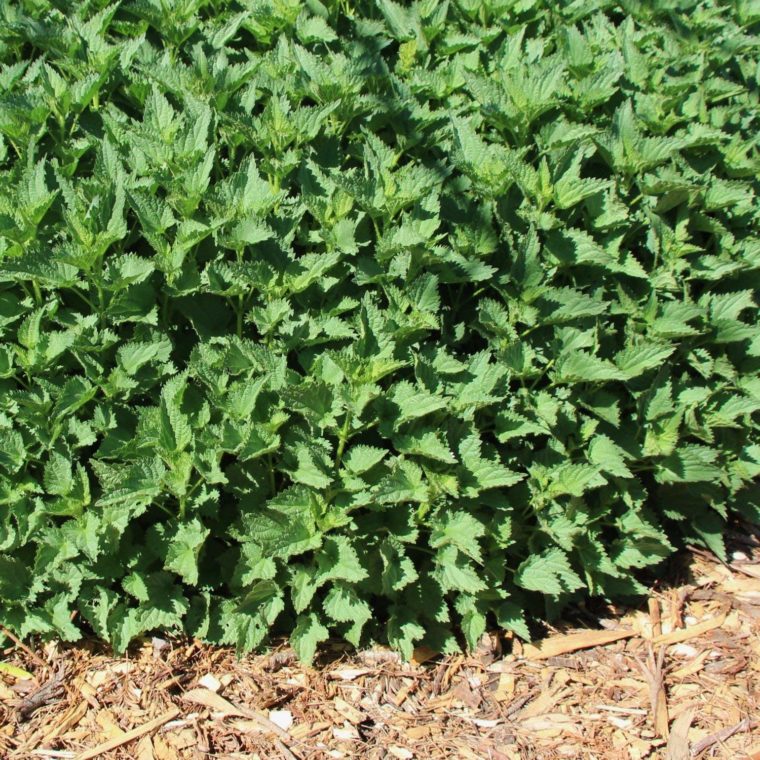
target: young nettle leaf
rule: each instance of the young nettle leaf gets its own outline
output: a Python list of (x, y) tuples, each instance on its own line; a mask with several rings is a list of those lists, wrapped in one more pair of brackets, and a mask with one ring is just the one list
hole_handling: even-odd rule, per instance
[(319, 547), (322, 543), (322, 537), (317, 530), (315, 516), (317, 505), (315, 498), (305, 487), (297, 486), (282, 492), (267, 502), (265, 510), (258, 505), (255, 510), (247, 509), (241, 517), (242, 529), (239, 533), (246, 540), (251, 540), (260, 545), (267, 556), (278, 557), (285, 559)]
[(323, 489), (328, 487), (334, 480), (328, 473), (331, 464), (329, 459), (324, 451), (315, 447), (310, 447), (302, 443), (296, 446), (295, 452), (297, 463), (296, 469), (290, 473), (295, 482), (302, 483), (316, 489)]
[(186, 385), (186, 379), (180, 375), (167, 382), (164, 386), (161, 394), (160, 415), (159, 444), (168, 452), (181, 452), (190, 445), (193, 436), (189, 418), (182, 410), (182, 403)]
[(482, 491), (494, 488), (509, 487), (523, 480), (525, 476), (506, 467), (499, 462), (487, 459), (481, 453), (482, 444), (480, 438), (476, 433), (464, 439), (459, 447), (460, 460), (466, 471), (464, 482), (465, 486), (465, 496), (476, 496)]
[(552, 548), (540, 554), (535, 554), (520, 564), (515, 575), (515, 582), (522, 588), (535, 591), (540, 590), (545, 593), (556, 596), (575, 591), (583, 586), (583, 582), (570, 565), (567, 555), (559, 548)]
[(290, 641), (300, 660), (307, 664), (311, 664), (315, 656), (318, 644), (327, 639), (329, 631), (320, 621), (319, 617), (315, 612), (299, 615), (290, 637)]
[(65, 496), (69, 494), (75, 484), (70, 461), (65, 457), (57, 452), (52, 452), (48, 461), (45, 467), (43, 480), (46, 492), (52, 495)]
[(482, 551), (478, 541), (485, 533), (485, 526), (467, 512), (458, 512), (446, 513), (433, 523), (433, 528), (430, 538), (430, 544), (434, 549), (448, 544), (452, 545), (477, 562), (482, 564)]
[(378, 548), (382, 559), (383, 569), (381, 577), (382, 587), (385, 594), (390, 595), (401, 590), (418, 580), (418, 574), (412, 561), (406, 554), (406, 550), (400, 542), (392, 539), (385, 539)]
[(438, 431), (426, 430), (414, 430), (407, 434), (397, 435), (392, 439), (394, 447), (401, 453), (414, 455), (451, 465), (456, 464), (457, 460)]
[(440, 585), (444, 592), (459, 591), (469, 594), (474, 594), (487, 588), (481, 576), (472, 565), (469, 559), (453, 545), (441, 547), (436, 555), (436, 565), (433, 576)]
[(373, 490), (373, 498), (379, 504), (394, 504), (404, 502), (415, 502), (424, 503), (429, 499), (429, 490), (422, 469), (413, 462), (398, 458), (393, 465), (391, 471)]
[(368, 603), (360, 598), (351, 586), (343, 584), (335, 584), (325, 598), (324, 605), (324, 610), (328, 617), (339, 623), (351, 623), (344, 635), (346, 639), (355, 646), (359, 646), (363, 627), (372, 617), (372, 612)]
[(614, 476), (626, 478), (633, 476), (626, 462), (630, 458), (629, 454), (606, 435), (601, 434), (592, 439), (588, 449), (589, 460), (593, 464), (598, 466), (602, 472), (606, 472)]
[(198, 581), (198, 559), (204, 543), (210, 531), (196, 518), (188, 522), (180, 524), (170, 541), (167, 550), (164, 568), (176, 572), (188, 585), (196, 585)]
[(478, 603), (474, 597), (462, 594), (458, 597), (455, 605), (457, 611), (461, 616), (461, 626), (468, 648), (473, 651), (476, 648), (487, 628), (487, 621), (484, 612), (487, 608), (486, 603)]
[(394, 605), (387, 626), (387, 632), (389, 643), (400, 651), (404, 658), (411, 659), (415, 643), (422, 639), (425, 634), (425, 628), (416, 621), (418, 616), (418, 611)]

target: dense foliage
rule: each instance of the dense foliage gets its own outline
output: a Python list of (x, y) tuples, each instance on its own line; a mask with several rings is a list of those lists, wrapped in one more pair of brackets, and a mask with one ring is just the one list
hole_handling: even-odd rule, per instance
[(636, 570), (658, 563), (683, 542), (698, 542), (721, 554), (726, 520), (737, 511), (758, 522), (760, 380), (758, 178), (760, 5), (752, 1), (421, 0), (411, 3), (334, 0), (6, 0), (0, 10), (0, 622), (20, 635), (54, 634), (73, 641), (89, 628), (122, 650), (136, 635), (167, 627), (248, 650), (283, 630), (306, 660), (329, 634), (355, 643), (385, 639), (407, 655), (422, 640), (444, 652), (475, 641), (491, 623), (528, 635), (527, 622), (584, 593), (617, 597), (641, 591)]

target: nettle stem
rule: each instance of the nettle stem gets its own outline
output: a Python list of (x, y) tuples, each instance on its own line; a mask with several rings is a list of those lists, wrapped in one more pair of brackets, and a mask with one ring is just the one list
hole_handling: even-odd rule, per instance
[(236, 311), (236, 330), (238, 338), (242, 338), (243, 332), (244, 303), (244, 299), (243, 295), (238, 295), (238, 305)]
[(272, 455), (271, 453), (267, 455), (268, 472), (269, 484), (271, 496), (274, 496), (276, 493), (276, 488), (275, 473)]
[(335, 470), (339, 469), (349, 436), (350, 426), (352, 422), (353, 416), (352, 412), (350, 410), (346, 412), (343, 426), (340, 432), (334, 465)]

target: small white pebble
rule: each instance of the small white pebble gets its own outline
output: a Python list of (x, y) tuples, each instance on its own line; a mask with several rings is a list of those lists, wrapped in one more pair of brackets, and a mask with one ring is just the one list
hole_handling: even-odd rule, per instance
[(203, 687), (215, 693), (218, 692), (222, 685), (220, 681), (211, 674), (207, 674), (199, 679), (198, 684)]
[(748, 559), (748, 555), (741, 551), (735, 551), (732, 555), (732, 559), (736, 561), (747, 561)]
[(351, 741), (359, 738), (358, 734), (354, 728), (346, 725), (342, 728), (334, 727), (332, 733), (335, 738), (342, 741)]
[(499, 725), (501, 721), (494, 719), (483, 719), (473, 718), (472, 721), (476, 726), (483, 728), (493, 728)]
[(292, 713), (287, 710), (271, 710), (269, 713), (269, 720), (283, 730), (288, 731), (292, 726), (294, 721)]
[(690, 626), (692, 625), (696, 625), (698, 622), (697, 618), (693, 616), (689, 615), (688, 615), (684, 617), (684, 622), (685, 624)]
[(698, 650), (694, 646), (684, 643), (677, 643), (671, 647), (670, 651), (674, 656), (692, 659), (698, 654)]

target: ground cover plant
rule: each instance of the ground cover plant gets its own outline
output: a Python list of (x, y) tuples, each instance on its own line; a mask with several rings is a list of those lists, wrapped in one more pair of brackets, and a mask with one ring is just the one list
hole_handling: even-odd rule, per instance
[(760, 6), (755, 2), (464, 0), (414, 2), (311, 0), (10, 0), (0, 8), (0, 621), (19, 636), (54, 635), (70, 641), (92, 631), (122, 651), (135, 636), (167, 628), (248, 650), (284, 631), (306, 661), (330, 634), (353, 643), (384, 640), (407, 655), (422, 641), (442, 652), (473, 644), (493, 624), (528, 637), (530, 619), (554, 615), (570, 600), (592, 594), (616, 598), (641, 592), (640, 569), (656, 565), (687, 541), (723, 554), (722, 534), (732, 513), (758, 522), (760, 376), (758, 186)]

